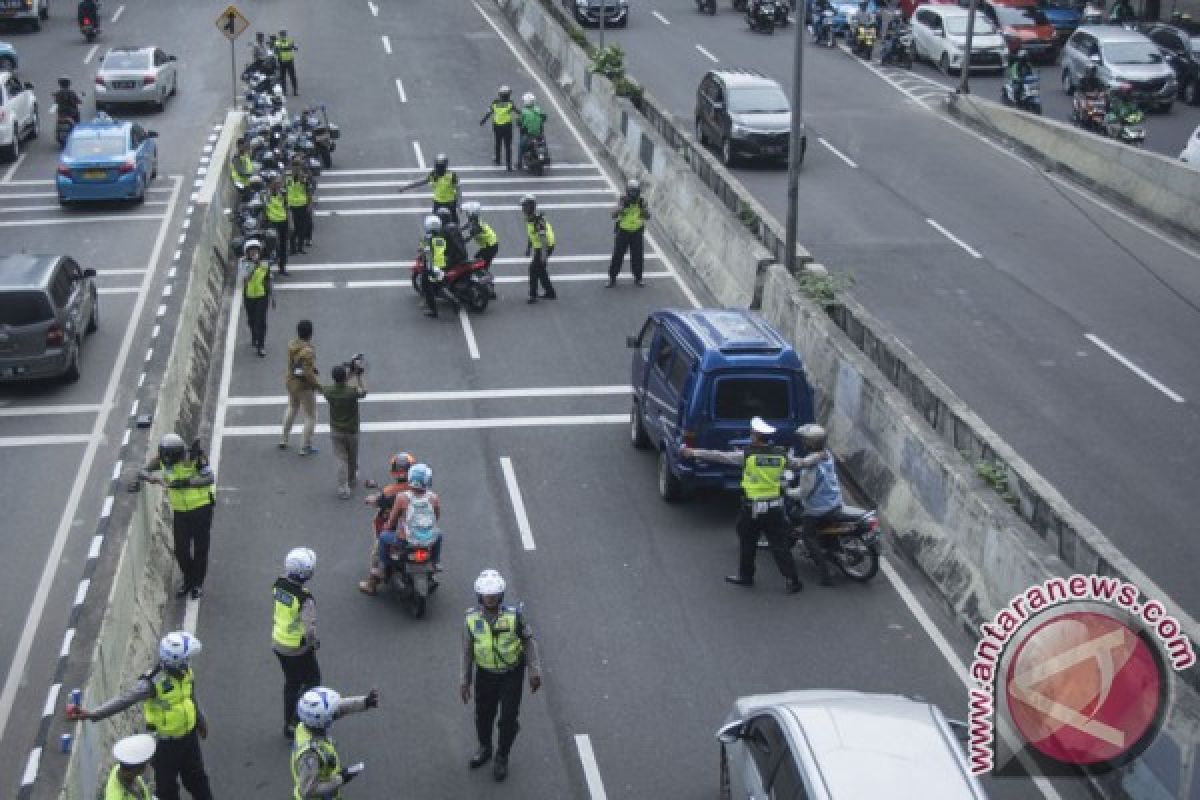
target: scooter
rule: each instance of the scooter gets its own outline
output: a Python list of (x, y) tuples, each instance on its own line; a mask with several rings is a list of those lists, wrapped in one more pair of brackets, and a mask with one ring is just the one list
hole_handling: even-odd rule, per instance
[[(876, 511), (843, 504), (842, 508), (823, 521), (817, 533), (817, 539), (823, 551), (826, 561), (836, 566), (847, 578), (860, 583), (868, 582), (879, 572), (881, 547), (878, 515)], [(799, 556), (812, 561), (812, 555), (803, 541), (803, 503), (795, 489), (785, 489), (784, 509), (789, 522), (789, 535), (792, 548), (800, 543)], [(795, 479), (788, 471), (788, 484)]]
[(527, 138), (525, 146), (520, 158), (520, 168), (531, 175), (542, 175), (550, 160), (544, 134)]
[(893, 22), (883, 40), (881, 47), (881, 65), (897, 64), (911, 70), (913, 64), (913, 39), (910, 26), (903, 23)]
[(834, 48), (836, 44), (836, 38), (834, 26), (834, 19), (836, 15), (832, 9), (826, 9), (821, 12), (821, 16), (816, 20), (813, 32), (813, 42), (816, 44), (823, 44), (830, 48)]
[(1107, 99), (1104, 92), (1093, 92), (1085, 93), (1076, 91), (1072, 99), (1072, 120), (1076, 125), (1102, 134), (1106, 133), (1105, 120), (1107, 109)]
[(429, 273), (426, 267), (426, 249), (422, 246), (413, 265), (411, 273), (411, 281), (414, 291), (423, 296), (422, 288), (424, 280), (433, 280), (437, 283), (435, 295), (443, 297), (454, 305), (462, 304), (472, 311), (480, 313), (486, 310), (491, 296), (494, 278), (483, 259), (469, 260), (444, 270), (439, 278)]
[(775, 0), (759, 0), (758, 4), (747, 7), (745, 19), (751, 31), (773, 34), (775, 26), (776, 8)]
[(701, 13), (706, 13), (710, 15), (716, 15), (716, 0), (696, 0), (696, 6)]
[(336, 150), (336, 140), (340, 138), (340, 130), (338, 126), (329, 122), (326, 107), (322, 105), (305, 109), (301, 117), (304, 130), (311, 134), (322, 168), (327, 169), (332, 168), (332, 152)]
[(1108, 123), (1106, 127), (1108, 136), (1119, 142), (1138, 148), (1144, 145), (1146, 133), (1144, 125), (1144, 113), (1140, 110), (1135, 110), (1125, 115), (1114, 123)]
[(1021, 95), (1019, 99), (1015, 96), (1015, 81), (1007, 78), (1002, 85), (1002, 102), (1039, 115), (1042, 113), (1042, 104), (1040, 96), (1040, 79), (1037, 72), (1031, 72), (1023, 78)]
[(79, 29), (84, 38), (87, 43), (94, 43), (99, 32), (99, 28), (96, 20), (88, 16), (84, 16), (79, 22)]
[(425, 617), (429, 597), (438, 585), (434, 577), (433, 546), (437, 533), (433, 531), (423, 532), (409, 530), (407, 539), (387, 545), (388, 585), (400, 599), (408, 602), (413, 617), (419, 619)]

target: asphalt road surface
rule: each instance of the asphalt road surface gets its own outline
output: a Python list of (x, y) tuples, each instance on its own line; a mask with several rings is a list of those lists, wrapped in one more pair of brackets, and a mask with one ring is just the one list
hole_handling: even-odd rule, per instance
[[(1198, 443), (1194, 400), (1200, 393), (1192, 343), (1200, 333), (1200, 281), (1195, 250), (1102, 205), (944, 118), (935, 108), (943, 92), (905, 70), (882, 69), (838, 50), (806, 49), (803, 105), (809, 145), (800, 180), (799, 239), (822, 262), (857, 279), (852, 292), (994, 429), (1193, 616), (1200, 607), (1200, 594), (1189, 566), (1200, 551), (1188, 528), (1190, 496), (1176, 487), (1196, 484), (1200, 474), (1187, 455)], [(607, 39), (625, 47), (629, 71), (687, 127), (692, 124), (696, 86), (706, 70), (729, 65), (757, 68), (790, 88), (794, 25), (771, 36), (751, 33), (724, 6), (713, 19), (682, 2), (666, 7), (646, 6), (624, 30), (606, 31)], [(786, 217), (786, 171), (776, 166), (741, 164), (733, 172), (782, 222)]]

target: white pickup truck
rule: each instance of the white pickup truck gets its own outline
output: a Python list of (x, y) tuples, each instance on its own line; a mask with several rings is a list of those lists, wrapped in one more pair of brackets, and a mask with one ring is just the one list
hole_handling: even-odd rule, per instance
[(34, 31), (39, 31), (41, 27), (41, 22), (49, 18), (49, 0), (0, 0), (0, 21), (26, 21)]
[(15, 161), (19, 155), (21, 142), (25, 139), (37, 138), (39, 130), (38, 106), (32, 83), (22, 83), (15, 72), (0, 72), (0, 160)]

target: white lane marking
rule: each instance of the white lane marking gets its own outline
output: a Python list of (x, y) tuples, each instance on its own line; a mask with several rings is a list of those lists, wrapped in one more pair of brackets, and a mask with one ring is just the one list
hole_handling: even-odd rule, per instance
[(31, 227), (45, 225), (72, 225), (85, 223), (136, 221), (163, 221), (164, 215), (158, 214), (149, 214), (145, 215), (104, 215), (96, 216), (84, 215), (54, 218), (44, 218), (14, 221), (0, 221), (0, 227)]
[(458, 313), (459, 319), (467, 344), (470, 357), (474, 360), (479, 360), (480, 356), (473, 330), (466, 309), (460, 308)]
[(61, 683), (56, 683), (49, 688), (43, 710), (43, 717), (53, 715), (56, 710), (58, 695), (61, 689)]
[[(892, 566), (885, 560), (880, 560), (881, 571), (917, 622), (927, 635), (935, 648), (950, 667), (952, 672), (969, 691), (974, 687), (966, 666), (954, 650), (948, 641), (925, 611), (923, 607)], [(1042, 776), (1034, 764), (1022, 753), (1018, 757), (1030, 778), (1046, 800), (1061, 800), (1061, 796), (1049, 781)], [(1022, 746), (1012, 741), (1006, 730), (1001, 733), (1011, 746), (1013, 752), (1021, 753)]]
[(699, 44), (695, 44), (695, 49), (714, 63), (719, 63), (717, 58), (705, 48)]
[(373, 16), (378, 16), (379, 10), (378, 6), (373, 2), (369, 0), (367, 4)]
[(102, 295), (125, 294), (135, 294), (142, 290), (138, 287), (106, 287), (97, 289), (97, 294)]
[(1084, 337), (1135, 374), (1176, 403), (1185, 403), (1184, 398), (1156, 379), (1098, 337), (1091, 333), (1087, 333)]
[(64, 657), (68, 655), (76, 632), (75, 628), (70, 628), (65, 631), (62, 643), (60, 647), (60, 657)]
[(407, 99), (402, 81), (398, 77), (395, 81), (395, 85), (399, 96), (400, 102), (405, 103), (407, 102)]
[[(23, 150), (18, 157), (6, 171), (0, 182), (6, 184), (11, 183), (16, 172), (23, 162), (27, 154)], [(11, 195), (0, 195), (0, 197), (8, 197)], [(54, 114), (53, 108), (50, 113)], [(53, 196), (48, 194), (47, 196)]]
[(137, 327), (154, 274), (153, 270), (161, 254), (180, 189), (180, 182), (176, 178), (171, 199), (148, 259), (142, 290), (128, 315), (124, 334), (101, 402), (110, 412), (97, 415), (76, 475), (70, 490), (39, 580), (0, 694), (0, 742), (7, 726), (18, 688), (25, 675), (32, 644), (43, 615), (49, 593), (61, 563), (66, 542), (73, 525), (111, 410), (133, 342)]
[(123, 467), (123, 461), (119, 460), (114, 463), (114, 467), (111, 475), (109, 480), (115, 481), (119, 476)]
[(88, 413), (94, 413), (103, 410), (105, 406), (98, 404), (63, 404), (61, 405), (35, 406), (15, 406), (0, 408), (0, 417), (9, 417), (32, 416)]
[(417, 170), (422, 171), (428, 170), (420, 145), (419, 141), (413, 141), (412, 143), (414, 152), (418, 166)]
[(83, 61), (84, 64), (89, 64), (97, 52), (100, 45), (96, 44), (91, 47), (88, 51)]
[(652, 15), (657, 19), (664, 25), (671, 25), (668, 19), (657, 11), (651, 11)]
[[(317, 204), (347, 202), (353, 202), (395, 199), (396, 193), (382, 194), (336, 195), (331, 196), (322, 194)], [(613, 195), (618, 194), (609, 188), (582, 189), (544, 189), (537, 192), (537, 197), (548, 196), (593, 195)], [(504, 191), (467, 191), (461, 193), (461, 199), (465, 200), (484, 197), (521, 197), (528, 191), (523, 188)], [(425, 193), (406, 193), (404, 197), (419, 200), (433, 199), (432, 192)]]
[(52, 103), (47, 111), (51, 115), (55, 115), (57, 108), (57, 103)]
[[(367, 216), (409, 214), (429, 214), (429, 205), (425, 204), (420, 206), (384, 208), (352, 209), (336, 211), (315, 211), (313, 215), (322, 217), (333, 216)], [(612, 204), (608, 202), (598, 203), (578, 203), (538, 204), (538, 208), (544, 210), (565, 210), (602, 208), (611, 209)], [(521, 208), (519, 204), (509, 205), (485, 205), (481, 207), (481, 211), (517, 211)]]
[(90, 586), (90, 580), (85, 579), (80, 581), (77, 587), (77, 591), (75, 596), (73, 606), (80, 606), (86, 598), (87, 593)]
[(936, 221), (927, 217), (927, 223), (941, 234), (964, 250), (975, 259), (981, 259), (982, 255), (948, 230)]
[[(347, 271), (408, 268), (412, 265), (411, 261), (342, 262), (330, 262), (289, 266), (289, 272)], [(593, 254), (557, 255), (553, 256), (555, 263), (609, 263), (612, 254)], [(529, 259), (521, 257), (497, 257), (492, 260), (493, 265), (502, 264), (527, 264)], [(645, 254), (645, 260), (658, 260), (662, 257), (657, 254)]]
[[(410, 174), (422, 172), (426, 168), (413, 168), (381, 168), (338, 170), (322, 170), (322, 177), (343, 176), (361, 176), (399, 174)], [(550, 171), (577, 170), (600, 170), (597, 163), (555, 163), (550, 166)], [(505, 166), (485, 165), (455, 166), (455, 171), (460, 173), (473, 172), (507, 172)], [(27, 184), (53, 184), (53, 181), (41, 180), (34, 181), (12, 181), (13, 185)], [(530, 182), (541, 182), (544, 178), (538, 177)], [(507, 180), (517, 180), (510, 176)]]
[(186, 600), (184, 614), (181, 628), (189, 633), (195, 635), (197, 625), (200, 601), (189, 596)]
[(115, 498), (112, 494), (105, 497), (105, 498), (100, 516), (102, 519), (110, 517), (114, 504)]
[[(322, 193), (333, 190), (371, 188), (380, 187), (397, 187), (403, 185), (406, 181), (383, 181), (329, 182), (321, 182)], [(605, 178), (599, 175), (577, 176), (541, 176), (529, 180), (530, 184), (560, 183), (603, 182)], [(500, 178), (460, 178), (459, 185), (474, 184), (497, 184), (510, 186), (522, 179), (518, 177), (504, 177)], [(7, 199), (15, 195), (0, 193), (0, 199)], [(54, 197), (55, 193), (47, 193), (38, 196), (49, 197)]]
[[(595, 425), (629, 425), (629, 413), (622, 414), (465, 418), (414, 420), (410, 419), (361, 423), (361, 431), (365, 433), (407, 431), (453, 431), (527, 427), (557, 427)], [(246, 426), (231, 426), (224, 429), (224, 436), (250, 436), (279, 435), (280, 427), (278, 423), (270, 425)], [(329, 424), (318, 424), (315, 432), (324, 434), (329, 432)]]
[[(372, 392), (359, 403), (439, 402), (457, 400), (472, 400), (534, 398), (628, 395), (632, 394), (632, 387), (627, 385), (587, 386), (439, 391), (415, 392)], [(287, 396), (244, 396), (227, 398), (227, 405), (234, 407), (263, 406), (281, 406), (287, 404)], [(323, 396), (318, 395), (317, 404), (325, 403)]]
[[(0, 448), (9, 447), (42, 446), (49, 445), (91, 443), (95, 437), (89, 434), (62, 434), (58, 435), (41, 435), (0, 437)], [(0, 721), (6, 714), (8, 709), (2, 709), (0, 713)]]
[(22, 779), (22, 787), (29, 786), (35, 782), (38, 773), (42, 748), (38, 746), (30, 752), (24, 773)]
[[(17, 206), (0, 208), (0, 213), (21, 213), (44, 212), (56, 212), (61, 210), (60, 206), (56, 205), (45, 205), (41, 206)], [(166, 206), (166, 201), (146, 201), (141, 205), (146, 206)]]
[(116, 23), (124, 11), (126, 6), (122, 5), (116, 11), (113, 15), (111, 22)]
[(587, 734), (576, 734), (575, 740), (591, 800), (606, 800), (606, 794), (590, 739)]
[(88, 553), (88, 560), (93, 560), (98, 557), (104, 540), (104, 536), (99, 534), (93, 536), (93, 540)]
[[(587, 155), (592, 167), (605, 177), (610, 187), (616, 192), (617, 184), (596, 156), (576, 127), (572, 119), (567, 115), (557, 97), (538, 71), (533, 69), (524, 55), (497, 23), (488, 16), (476, 0), (470, 0), (477, 11), (497, 34), (527, 73), (538, 85), (544, 97), (548, 98), (558, 114), (556, 118), (561, 120)], [(662, 255), (664, 263), (678, 287), (693, 308), (700, 308), (702, 304), (692, 290), (682, 278), (679, 272), (658, 244), (653, 234), (647, 231), (645, 235), (650, 252), (655, 252)], [(559, 169), (578, 165), (557, 165)]]
[[(349, 281), (340, 286), (331, 281), (319, 282), (305, 282), (291, 283), (273, 286), (273, 291), (302, 291), (340, 289), (363, 289), (400, 288), (411, 286), (411, 280), (375, 280)], [(608, 276), (606, 272), (590, 273), (555, 274), (554, 280), (565, 282), (593, 282), (608, 281)], [(527, 276), (510, 275), (508, 276), (494, 276), (494, 282), (498, 284), (518, 284), (527, 282)], [(653, 279), (676, 278), (673, 273), (666, 271), (643, 272), (643, 279)]]
[(501, 466), (521, 537), (523, 546), (526, 551), (535, 551), (535, 545), (522, 495), (515, 474), (510, 457), (500, 457)]
[(382, 43), (386, 53), (390, 56), (392, 53), (392, 49), (389, 37), (386, 35), (381, 36)]
[(822, 137), (818, 137), (818, 142), (850, 167), (853, 168), (858, 168), (858, 165), (852, 160), (837, 149)]

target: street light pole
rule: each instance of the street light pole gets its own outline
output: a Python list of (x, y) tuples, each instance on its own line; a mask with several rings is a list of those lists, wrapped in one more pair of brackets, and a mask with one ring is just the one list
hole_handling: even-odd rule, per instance
[(799, 22), (793, 26), (795, 39), (793, 63), (791, 128), (789, 142), (789, 165), (787, 189), (788, 208), (787, 213), (785, 241), (785, 265), (792, 273), (797, 269), (796, 258), (798, 227), (798, 178), (803, 152), (802, 83), (803, 77), (803, 44), (805, 25)]
[(963, 61), (961, 68), (961, 77), (958, 94), (969, 94), (969, 86), (968, 81), (970, 69), (972, 45), (973, 40), (974, 24), (977, 7), (977, 0), (971, 0), (969, 7), (969, 13), (968, 18)]
[(600, 0), (599, 19), (599, 47), (602, 51), (605, 46), (605, 21), (607, 0)]

